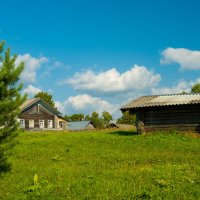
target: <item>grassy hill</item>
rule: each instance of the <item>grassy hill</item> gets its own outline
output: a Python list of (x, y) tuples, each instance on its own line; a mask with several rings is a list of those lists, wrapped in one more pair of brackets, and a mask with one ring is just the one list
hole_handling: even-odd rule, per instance
[(9, 157), (12, 164), (12, 170), (5, 174), (0, 179), (0, 199), (56, 199), (186, 199), (200, 199), (200, 139), (189, 137), (174, 133), (161, 134), (161, 133), (145, 135), (135, 135), (131, 132), (109, 131), (100, 132), (52, 133), (37, 133), (25, 132), (20, 134), (17, 138), (18, 144), (11, 150), (12, 154)]

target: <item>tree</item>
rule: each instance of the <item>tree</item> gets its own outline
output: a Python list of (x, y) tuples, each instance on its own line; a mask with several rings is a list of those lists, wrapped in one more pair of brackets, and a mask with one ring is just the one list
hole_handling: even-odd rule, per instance
[(196, 83), (198, 84), (194, 84), (191, 89), (191, 92), (194, 93), (200, 93), (200, 83)]
[(117, 120), (117, 123), (122, 124), (128, 124), (132, 125), (136, 123), (136, 116), (129, 113), (131, 112), (127, 111), (122, 113), (122, 117)]
[(84, 119), (85, 120), (91, 120), (91, 119), (90, 115), (87, 114)]
[(186, 91), (181, 91), (183, 92), (178, 93), (182, 95), (188, 94)]
[(19, 94), (21, 89), (22, 89), (22, 84), (19, 83), (19, 78), (24, 68), (24, 64), (20, 63), (17, 67), (15, 63), (17, 56), (15, 55), (11, 57), (10, 53), (10, 49), (6, 50), (4, 55), (2, 56), (3, 50), (4, 52), (3, 48), (5, 44), (5, 42), (1, 42), (0, 45), (0, 81), (0, 173), (6, 170), (8, 170), (9, 166), (9, 165), (6, 161), (4, 143), (6, 142), (10, 142), (12, 137), (16, 136), (18, 128), (19, 123), (17, 121), (17, 117), (20, 112), (20, 107), (25, 100), (27, 96)]
[(84, 118), (84, 114), (80, 114), (82, 113), (78, 114), (74, 114), (70, 116), (65, 116), (65, 120), (66, 119), (69, 121), (73, 121), (71, 122), (76, 121), (82, 121)]
[(80, 114), (82, 113), (78, 114), (74, 114), (71, 116), (71, 120), (74, 121), (82, 121), (84, 118), (84, 114)]
[(99, 128), (99, 129), (103, 128), (103, 120), (100, 118), (98, 113), (97, 112), (93, 112), (91, 115), (90, 120), (92, 121), (93, 125), (95, 128)]
[(110, 113), (106, 111), (102, 112), (102, 117), (105, 129), (106, 128), (109, 126), (110, 122), (112, 119), (112, 117)]
[(94, 112), (92, 113), (90, 117), (90, 115), (86, 115), (84, 119), (85, 120), (91, 120), (93, 124), (94, 127), (97, 128), (101, 129), (103, 128), (107, 128), (109, 126), (110, 122), (112, 119), (112, 117), (110, 113), (106, 111), (104, 111), (103, 113), (102, 111), (101, 118), (99, 114), (100, 113)]
[(47, 93), (47, 92), (42, 91), (38, 93), (33, 97), (38, 98), (40, 98), (50, 105), (50, 106), (55, 107), (55, 104), (52, 98), (52, 95)]

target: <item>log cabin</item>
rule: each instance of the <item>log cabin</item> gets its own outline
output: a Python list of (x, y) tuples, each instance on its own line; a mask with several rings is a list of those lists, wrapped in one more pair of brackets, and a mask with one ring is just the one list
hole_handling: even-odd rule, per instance
[(20, 128), (27, 130), (65, 130), (67, 127), (67, 123), (66, 119), (64, 119), (59, 111), (55, 108), (54, 108), (40, 98), (33, 98), (25, 101), (20, 108), (21, 112), (19, 116), (18, 116), (20, 124)]
[(121, 111), (124, 112), (128, 110), (131, 114), (136, 114), (137, 123), (136, 121), (137, 133), (141, 133), (164, 130), (172, 130), (191, 131), (200, 132), (200, 94), (175, 94), (173, 95), (160, 95), (144, 96), (137, 98), (121, 108)]

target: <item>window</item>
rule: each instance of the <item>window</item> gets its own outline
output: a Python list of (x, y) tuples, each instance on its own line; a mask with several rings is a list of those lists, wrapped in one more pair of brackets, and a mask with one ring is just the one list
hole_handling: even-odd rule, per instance
[(63, 126), (63, 122), (61, 121), (59, 121), (59, 128), (62, 128)]
[(20, 119), (20, 128), (25, 128), (25, 120), (24, 119)]
[(29, 128), (34, 128), (34, 120), (32, 119), (30, 120), (29, 121)]
[(48, 120), (48, 128), (53, 128), (53, 121), (52, 120)]
[(44, 128), (44, 120), (39, 120), (39, 128)]

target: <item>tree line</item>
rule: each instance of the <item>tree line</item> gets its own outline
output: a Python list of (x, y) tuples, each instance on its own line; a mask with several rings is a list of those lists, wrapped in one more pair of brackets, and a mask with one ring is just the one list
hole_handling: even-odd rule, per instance
[[(107, 128), (109, 127), (111, 122), (113, 121), (113, 117), (112, 116), (109, 112), (105, 111), (103, 111), (100, 115), (99, 113), (94, 111), (94, 112), (91, 113), (91, 115), (87, 114), (87, 115), (82, 114), (82, 113), (70, 115), (67, 116), (67, 115), (64, 116), (66, 120), (70, 122), (79, 121), (84, 121), (88, 120), (91, 121), (94, 127), (100, 129)], [(127, 111), (123, 113), (121, 117), (116, 120), (116, 123), (125, 124), (135, 124), (136, 120), (136, 116), (129, 113), (129, 111)]]

